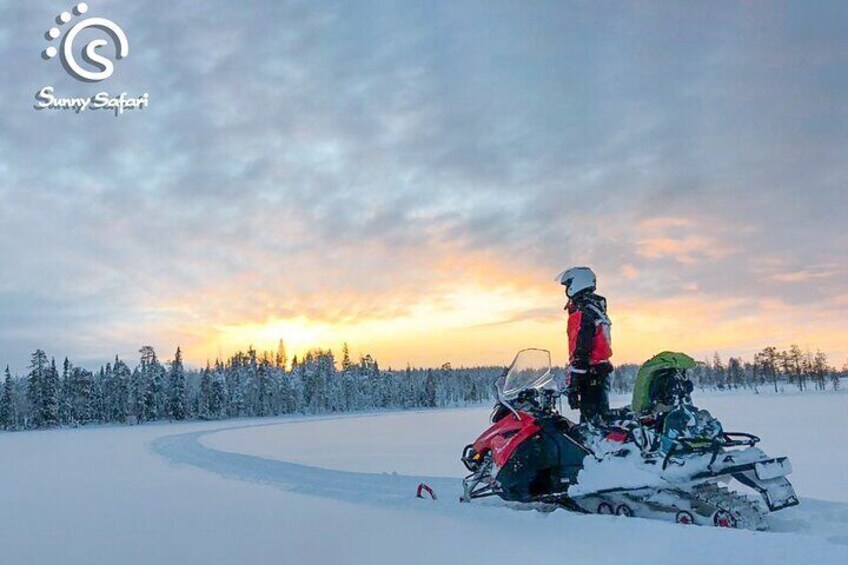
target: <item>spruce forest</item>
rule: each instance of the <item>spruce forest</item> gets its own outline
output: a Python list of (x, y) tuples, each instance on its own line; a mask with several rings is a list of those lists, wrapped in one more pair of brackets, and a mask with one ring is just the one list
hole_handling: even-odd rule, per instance
[[(378, 362), (367, 354), (353, 361), (345, 344), (340, 361), (330, 350), (315, 350), (289, 362), (282, 341), (276, 352), (257, 353), (253, 348), (200, 369), (186, 368), (179, 347), (171, 360), (162, 361), (151, 346), (141, 347), (135, 367), (118, 358), (95, 371), (76, 366), (67, 359), (59, 364), (42, 350), (33, 352), (27, 374), (14, 376), (7, 366), (0, 396), (0, 429), (21, 430), (108, 423), (137, 424), (154, 421), (211, 420), (232, 418), (445, 407), (492, 402), (496, 397), (494, 382), (503, 373), (504, 367), (453, 368), (449, 363), (437, 368), (380, 369)], [(823, 352), (809, 353), (794, 345), (784, 351), (770, 346), (761, 351), (749, 362), (732, 356), (724, 363), (719, 354), (700, 363), (690, 376), (699, 390), (738, 390), (781, 393), (793, 390), (839, 390), (841, 378), (848, 376), (848, 364), (840, 371), (830, 366)], [(611, 392), (625, 394), (631, 391), (639, 365), (627, 364), (617, 366), (610, 380)]]

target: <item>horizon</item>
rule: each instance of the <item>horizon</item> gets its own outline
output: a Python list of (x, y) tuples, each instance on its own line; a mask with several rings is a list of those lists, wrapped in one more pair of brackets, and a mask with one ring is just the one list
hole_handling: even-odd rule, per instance
[[(447, 365), (457, 370), (496, 367), (508, 367), (518, 350), (512, 353), (501, 363), (468, 364), (454, 363), (448, 360), (430, 365), (417, 365), (406, 362), (399, 364), (384, 363), (382, 359), (365, 350), (357, 350), (351, 347), (349, 343), (345, 342), (336, 347), (320, 347), (294, 352), (285, 349), (287, 361), (284, 370), (290, 371), (296, 358), (299, 362), (308, 354), (327, 352), (333, 355), (337, 370), (341, 365), (342, 350), (347, 345), (352, 362), (357, 363), (361, 358), (369, 357), (379, 364), (382, 370), (395, 371), (404, 371), (407, 367), (417, 370), (437, 369)], [(154, 348), (158, 361), (163, 365), (168, 365), (174, 359), (178, 347), (183, 357), (183, 365), (190, 371), (200, 371), (219, 362), (225, 365), (239, 354), (247, 354), (252, 349), (260, 359), (265, 356), (275, 357), (276, 349), (266, 349), (250, 346), (233, 351), (221, 357), (211, 358), (201, 363), (195, 363), (185, 358), (186, 350), (180, 346), (175, 346), (172, 353)], [(130, 367), (138, 366), (138, 351), (136, 356), (116, 354), (105, 360), (85, 360), (81, 362), (68, 355), (53, 355), (49, 349), (37, 348), (45, 353), (47, 357), (59, 366), (67, 359), (73, 366), (88, 370), (94, 373), (117, 360), (124, 362)], [(798, 344), (791, 344), (785, 348), (767, 344), (749, 356), (716, 350), (700, 355), (690, 355), (700, 364), (710, 364), (714, 362), (714, 356), (718, 355), (725, 366), (732, 357), (744, 363), (753, 363), (755, 355), (767, 347), (775, 347), (779, 353), (786, 352), (793, 346), (798, 346), (804, 355), (812, 357), (821, 349), (805, 347)], [(24, 367), (14, 368), (5, 362), (0, 365), (10, 370), (11, 375), (16, 378), (25, 377), (29, 367), (28, 361)], [(848, 360), (842, 366), (824, 352), (827, 357), (828, 367), (838, 373), (845, 371), (848, 366)], [(646, 359), (639, 361), (625, 361), (613, 364), (615, 368), (622, 366), (640, 366), (650, 359)], [(559, 368), (567, 366), (567, 359), (558, 359), (552, 351), (552, 367)]]

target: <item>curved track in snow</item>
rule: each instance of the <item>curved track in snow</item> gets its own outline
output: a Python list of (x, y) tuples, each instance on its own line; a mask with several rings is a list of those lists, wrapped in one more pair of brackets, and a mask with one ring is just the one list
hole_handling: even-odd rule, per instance
[(432, 487), (441, 499), (456, 501), (461, 493), (461, 485), (457, 479), (438, 477), (412, 476), (393, 473), (365, 473), (330, 469), (250, 455), (219, 450), (203, 445), (201, 439), (205, 436), (220, 432), (327, 420), (336, 418), (314, 418), (309, 420), (295, 419), (285, 422), (245, 425), (159, 437), (151, 443), (152, 449), (171, 463), (192, 465), (228, 478), (271, 485), (293, 492), (351, 502), (378, 504), (404, 504), (413, 499), (419, 483), (425, 482)]

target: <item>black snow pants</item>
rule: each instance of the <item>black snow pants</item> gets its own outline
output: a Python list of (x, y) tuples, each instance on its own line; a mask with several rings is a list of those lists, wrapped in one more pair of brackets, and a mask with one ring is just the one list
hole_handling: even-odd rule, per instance
[(581, 423), (592, 420), (597, 417), (603, 418), (609, 411), (609, 377), (612, 371), (612, 365), (604, 364), (592, 366), (587, 373), (579, 376), (576, 383), (579, 395), (580, 403)]

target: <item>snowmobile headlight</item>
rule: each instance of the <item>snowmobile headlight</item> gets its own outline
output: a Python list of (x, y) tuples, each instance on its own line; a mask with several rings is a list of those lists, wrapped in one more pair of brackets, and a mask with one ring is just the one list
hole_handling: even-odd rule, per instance
[(468, 445), (464, 450), (461, 460), (468, 470), (475, 473), (479, 468), (483, 457), (481, 453), (477, 452), (472, 445)]

